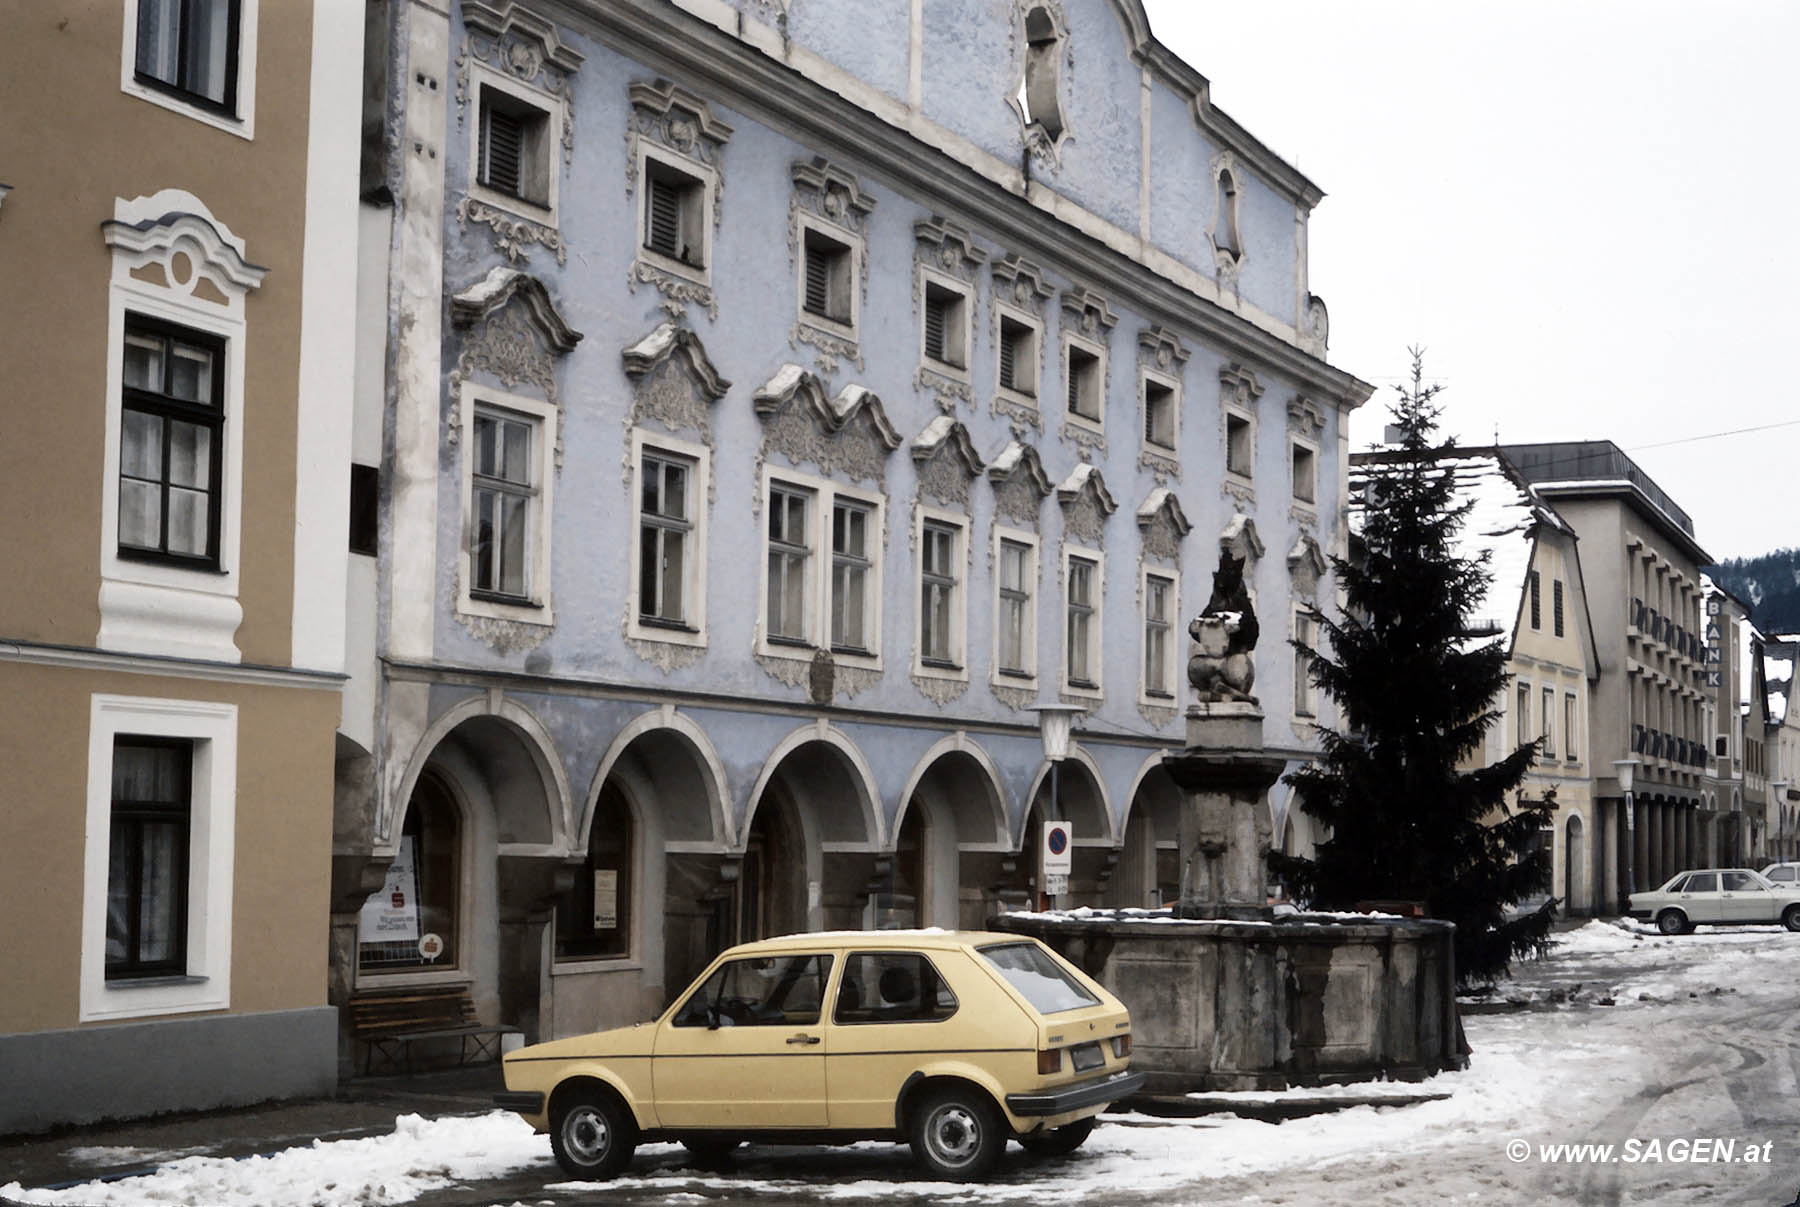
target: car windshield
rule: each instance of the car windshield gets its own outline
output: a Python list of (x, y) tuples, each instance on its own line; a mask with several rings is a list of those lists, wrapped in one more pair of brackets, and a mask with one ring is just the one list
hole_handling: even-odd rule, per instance
[(981, 955), (1041, 1014), (1050, 1014), (1099, 1004), (1099, 1000), (1071, 977), (1061, 966), (1033, 942), (989, 945), (979, 949)]

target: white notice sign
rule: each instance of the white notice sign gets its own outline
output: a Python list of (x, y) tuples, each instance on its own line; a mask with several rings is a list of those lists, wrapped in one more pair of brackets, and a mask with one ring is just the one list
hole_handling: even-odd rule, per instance
[(359, 941), (363, 943), (414, 942), (419, 939), (417, 879), (415, 873), (414, 851), (415, 837), (403, 838), (393, 863), (389, 866), (383, 887), (365, 901), (359, 916)]
[(609, 869), (594, 871), (593, 926), (595, 930), (614, 930), (618, 924), (617, 903), (618, 871)]

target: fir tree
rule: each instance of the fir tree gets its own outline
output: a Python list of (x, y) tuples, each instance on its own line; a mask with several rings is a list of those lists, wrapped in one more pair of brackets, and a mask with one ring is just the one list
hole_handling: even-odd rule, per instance
[(1422, 351), (1414, 348), (1411, 387), (1399, 386), (1393, 414), (1402, 438), (1397, 450), (1367, 469), (1360, 558), (1332, 560), (1346, 605), (1336, 621), (1314, 610), (1321, 648), (1292, 643), (1311, 659), (1313, 682), (1337, 705), (1342, 732), (1320, 728), (1321, 759), (1286, 777), (1305, 812), (1329, 834), (1312, 859), (1271, 854), (1271, 871), (1316, 909), (1345, 909), (1370, 900), (1423, 900), (1431, 916), (1456, 922), (1455, 954), (1459, 979), (1472, 984), (1506, 972), (1512, 959), (1544, 949), (1554, 902), (1510, 920), (1506, 908), (1547, 889), (1551, 869), (1538, 837), (1552, 816), (1553, 801), (1507, 803), (1536, 758), (1538, 741), (1520, 747), (1493, 765), (1465, 771), (1458, 766), (1482, 745), (1508, 683), (1505, 642), (1472, 635), (1470, 623), (1489, 578), (1487, 555), (1459, 556), (1456, 539), (1472, 503), (1457, 499), (1452, 466), (1453, 439), (1434, 446), (1440, 385), (1422, 385)]

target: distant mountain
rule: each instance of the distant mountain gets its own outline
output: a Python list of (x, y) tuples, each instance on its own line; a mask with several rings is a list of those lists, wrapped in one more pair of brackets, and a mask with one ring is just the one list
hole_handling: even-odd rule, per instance
[(1752, 558), (1732, 559), (1708, 569), (1713, 578), (1732, 593), (1752, 606), (1752, 620), (1760, 631), (1767, 635), (1800, 633), (1800, 549), (1786, 548)]

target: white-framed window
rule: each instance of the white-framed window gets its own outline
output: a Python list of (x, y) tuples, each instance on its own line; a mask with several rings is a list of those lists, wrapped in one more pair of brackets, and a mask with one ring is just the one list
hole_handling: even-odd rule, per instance
[[(1296, 647), (1293, 651), (1293, 709), (1295, 717), (1310, 719), (1316, 716), (1316, 689), (1311, 680), (1312, 657)], [(1296, 606), (1293, 615), (1293, 640), (1315, 648), (1317, 643), (1315, 624), (1304, 606)]]
[(459, 557), (460, 609), (466, 613), (544, 625), (553, 624), (550, 566), (557, 408), (548, 402), (465, 383), (462, 388), (461, 468), (463, 535)]
[(969, 286), (921, 267), (920, 271), (921, 323), (921, 360), (926, 367), (959, 379), (966, 379), (969, 363), (971, 297)]
[(1143, 622), (1141, 695), (1147, 703), (1168, 706), (1175, 700), (1177, 642), (1175, 638), (1175, 621), (1178, 610), (1179, 588), (1178, 577), (1171, 571), (1144, 569), (1142, 578)]
[(1180, 403), (1180, 390), (1178, 381), (1149, 372), (1141, 374), (1140, 389), (1143, 407), (1143, 442), (1145, 450), (1173, 457), (1178, 446)]
[(824, 478), (766, 466), (762, 483), (763, 512), (762, 607), (757, 653), (789, 658), (826, 645), (840, 662), (876, 668), (880, 665), (881, 568), (883, 544), (883, 501), (881, 495), (853, 489)]
[(1255, 419), (1250, 414), (1227, 406), (1224, 411), (1225, 466), (1228, 474), (1244, 480), (1252, 479), (1254, 475), (1255, 447)]
[(997, 316), (996, 345), (997, 374), (996, 391), (1016, 403), (1036, 407), (1038, 398), (1042, 339), (1042, 325), (1040, 320), (1023, 312), (996, 305)]
[(558, 223), (562, 131), (566, 119), (563, 99), (490, 69), (477, 60), (470, 65), (474, 120), (470, 124), (470, 197), (553, 227)]
[(257, 28), (260, 0), (124, 0), (121, 91), (245, 138), (254, 138)]
[(246, 296), (259, 285), (264, 271), (243, 260), (244, 246), (193, 194), (171, 189), (129, 201), (120, 198), (102, 231), (114, 254), (109, 292), (100, 542), (100, 646), (107, 649), (235, 662), (241, 658), (234, 636), (242, 617), (239, 594), (245, 397)]
[(1578, 699), (1576, 693), (1570, 692), (1564, 695), (1564, 756), (1567, 762), (1578, 762), (1580, 758), (1578, 738)]
[(95, 694), (91, 699), (81, 944), (80, 1020), (84, 1022), (229, 1008), (238, 710), (233, 704)]
[(1103, 346), (1073, 335), (1065, 335), (1063, 341), (1063, 363), (1066, 409), (1069, 417), (1095, 428), (1104, 427), (1105, 350)]
[(1521, 680), (1516, 686), (1515, 711), (1515, 735), (1516, 745), (1521, 747), (1532, 740), (1534, 735), (1530, 725), (1530, 712), (1531, 692), (1530, 685)]
[(786, 482), (774, 482), (769, 487), (766, 504), (765, 631), (770, 643), (814, 645), (811, 609), (816, 499), (813, 493)]
[(1035, 534), (997, 527), (994, 531), (995, 569), (994, 682), (1004, 686), (1027, 687), (1035, 682), (1037, 662), (1036, 652), (1039, 542)]
[(917, 515), (916, 543), (918, 548), (916, 673), (965, 679), (967, 527), (966, 518), (920, 506)]
[(1101, 691), (1102, 620), (1102, 589), (1103, 555), (1095, 550), (1071, 549), (1064, 552), (1063, 690), (1073, 693), (1098, 696)]
[(1317, 487), (1317, 449), (1308, 442), (1296, 439), (1290, 441), (1290, 469), (1291, 493), (1294, 501), (1309, 507), (1316, 505)]
[(1540, 753), (1546, 758), (1554, 758), (1556, 753), (1555, 729), (1556, 703), (1556, 691), (1554, 687), (1546, 686), (1542, 688), (1542, 695), (1540, 715), (1543, 743)]
[(798, 291), (799, 316), (802, 321), (855, 340), (860, 307), (859, 259), (861, 242), (859, 237), (846, 230), (816, 222), (804, 213), (799, 216), (800, 236)]
[(712, 167), (643, 141), (639, 146), (638, 177), (644, 182), (642, 203), (637, 212), (639, 257), (656, 267), (702, 284), (710, 284), (713, 255), (713, 210), (718, 178)]
[(631, 460), (634, 470), (631, 558), (633, 594), (627, 635), (636, 639), (692, 645), (706, 644), (706, 506), (710, 453), (705, 447), (634, 429), (631, 441)]

